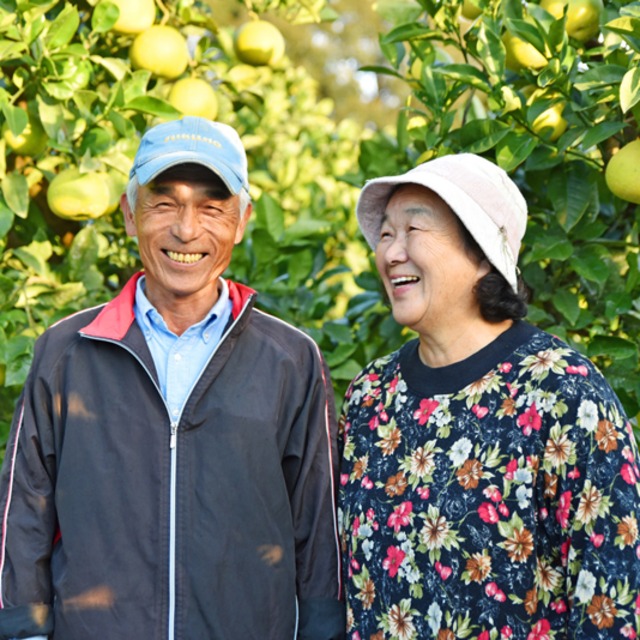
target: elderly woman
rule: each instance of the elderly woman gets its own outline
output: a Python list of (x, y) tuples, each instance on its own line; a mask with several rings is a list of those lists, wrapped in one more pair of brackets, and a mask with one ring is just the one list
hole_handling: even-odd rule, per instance
[(528, 211), (521, 193), (503, 170), (475, 154), (457, 154), (429, 161), (402, 175), (371, 180), (362, 190), (356, 211), (363, 234), (375, 252), (376, 263), (396, 321), (418, 334), (398, 351), (370, 363), (349, 385), (342, 416), (343, 446), (340, 506), (349, 638), (355, 640), (419, 638), (501, 640), (637, 638), (640, 619), (640, 491), (638, 455), (631, 427), (618, 398), (592, 363), (565, 343), (523, 321), (527, 307), (516, 263)]

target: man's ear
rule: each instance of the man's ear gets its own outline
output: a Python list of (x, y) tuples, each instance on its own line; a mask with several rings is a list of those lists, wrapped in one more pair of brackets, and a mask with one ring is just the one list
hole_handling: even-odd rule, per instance
[(253, 206), (251, 201), (247, 206), (244, 212), (241, 217), (240, 221), (236, 230), (234, 244), (238, 244), (242, 241), (246, 227), (252, 212)]
[(120, 200), (120, 206), (123, 213), (125, 225), (126, 232), (128, 236), (132, 237), (136, 237), (137, 231), (134, 212), (132, 212), (126, 194), (122, 194)]

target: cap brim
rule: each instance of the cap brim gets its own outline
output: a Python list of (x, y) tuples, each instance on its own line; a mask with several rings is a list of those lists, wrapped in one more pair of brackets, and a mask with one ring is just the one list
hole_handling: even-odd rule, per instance
[(243, 181), (230, 167), (220, 160), (212, 164), (210, 157), (199, 155), (192, 150), (187, 151), (163, 154), (150, 160), (143, 165), (135, 168), (135, 173), (138, 179), (139, 185), (146, 185), (163, 172), (177, 165), (190, 163), (204, 166), (220, 177), (231, 193), (235, 195), (240, 192), (243, 186)]

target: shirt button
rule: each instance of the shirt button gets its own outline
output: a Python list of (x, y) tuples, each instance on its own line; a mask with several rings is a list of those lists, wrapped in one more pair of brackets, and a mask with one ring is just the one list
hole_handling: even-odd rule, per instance
[(182, 357), (180, 353), (176, 353), (174, 357), (174, 360), (177, 361), (181, 361)]

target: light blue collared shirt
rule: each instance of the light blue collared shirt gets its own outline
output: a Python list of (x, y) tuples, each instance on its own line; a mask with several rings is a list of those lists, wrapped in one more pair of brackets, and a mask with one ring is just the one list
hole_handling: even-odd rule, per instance
[(185, 402), (196, 381), (215, 350), (231, 315), (232, 304), (229, 298), (229, 290), (226, 281), (220, 277), (221, 287), (219, 298), (205, 318), (185, 331), (182, 335), (178, 336), (169, 330), (164, 320), (145, 295), (144, 276), (137, 283), (134, 309), (136, 320), (142, 330), (152, 355), (158, 376), (161, 391), (168, 405), (172, 420), (176, 421), (180, 418)]

